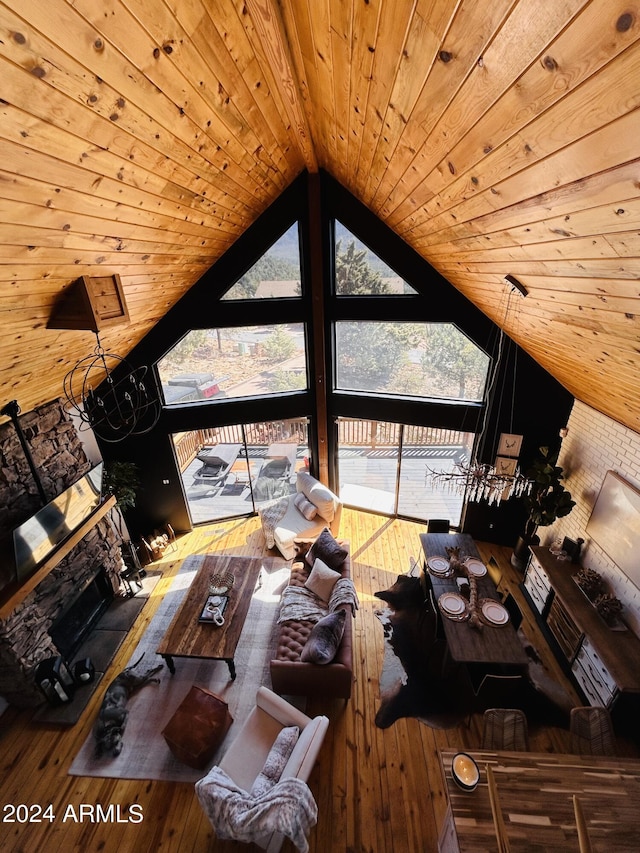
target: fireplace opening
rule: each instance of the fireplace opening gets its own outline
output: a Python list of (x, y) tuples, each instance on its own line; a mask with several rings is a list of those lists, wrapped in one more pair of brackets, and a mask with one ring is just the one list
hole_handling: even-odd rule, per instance
[(87, 635), (88, 635), (114, 598), (114, 594), (105, 571), (101, 569), (84, 587), (66, 610), (62, 613), (51, 627), (49, 633), (59, 652), (67, 661), (71, 660)]

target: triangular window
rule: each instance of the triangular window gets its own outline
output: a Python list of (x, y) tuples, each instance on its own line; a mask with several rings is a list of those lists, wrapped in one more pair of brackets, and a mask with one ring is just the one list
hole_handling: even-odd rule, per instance
[(388, 295), (392, 296), (417, 295), (417, 291), (405, 281), (390, 267), (379, 258), (372, 250), (359, 240), (343, 225), (335, 219), (335, 292), (337, 296), (365, 296)]
[(301, 267), (298, 225), (296, 221), (261, 257), (222, 297), (222, 301), (291, 298), (301, 298)]

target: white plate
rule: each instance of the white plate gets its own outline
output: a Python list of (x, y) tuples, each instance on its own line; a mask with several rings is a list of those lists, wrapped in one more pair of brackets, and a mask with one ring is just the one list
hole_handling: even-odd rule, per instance
[(449, 572), (450, 568), (449, 562), (446, 558), (438, 556), (428, 557), (427, 564), (430, 570), (438, 574), (444, 574)]
[(445, 593), (439, 597), (439, 605), (445, 612), (453, 616), (460, 616), (466, 611), (466, 602), (463, 597), (456, 593)]
[(470, 573), (477, 577), (481, 577), (487, 574), (487, 568), (481, 560), (474, 558), (468, 558), (465, 562), (465, 564), (468, 569)]
[(480, 607), (484, 618), (489, 622), (496, 625), (505, 625), (509, 620), (509, 614), (505, 607), (500, 602), (491, 600), (485, 600)]

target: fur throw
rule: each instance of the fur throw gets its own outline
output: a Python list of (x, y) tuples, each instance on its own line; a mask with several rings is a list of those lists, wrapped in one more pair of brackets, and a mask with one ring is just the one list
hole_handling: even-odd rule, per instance
[(317, 805), (309, 788), (303, 780), (296, 778), (282, 779), (260, 796), (252, 797), (242, 789), (218, 766), (214, 766), (205, 777), (196, 783), (195, 788), (198, 799), (218, 838), (250, 843), (264, 838), (277, 831), (289, 838), (301, 853), (308, 853), (307, 833), (317, 821)]

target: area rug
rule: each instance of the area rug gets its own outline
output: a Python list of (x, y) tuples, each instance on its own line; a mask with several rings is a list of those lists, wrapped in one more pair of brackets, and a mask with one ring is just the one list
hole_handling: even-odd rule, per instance
[(380, 679), (381, 704), (375, 718), (376, 726), (385, 729), (402, 717), (415, 717), (433, 728), (444, 729), (457, 727), (471, 712), (473, 692), (463, 667), (444, 666), (444, 643), (436, 637), (436, 616), (425, 604), (418, 578), (402, 575), (390, 589), (375, 594), (389, 605), (376, 612), (385, 632), (385, 653)]
[[(261, 580), (253, 595), (235, 657), (237, 676), (235, 681), (230, 680), (227, 664), (222, 661), (204, 661), (175, 659), (176, 673), (172, 677), (165, 666), (159, 674), (160, 684), (148, 684), (128, 702), (129, 715), (124, 735), (124, 746), (120, 755), (96, 758), (93, 730), (70, 767), (70, 775), (116, 778), (161, 780), (193, 783), (205, 774), (207, 770), (195, 770), (177, 760), (169, 750), (161, 732), (192, 686), (196, 684), (214, 692), (227, 702), (234, 722), (210, 764), (218, 763), (230, 743), (234, 739), (255, 702), (256, 689), (262, 684), (270, 686), (269, 665), (275, 641), (274, 628), (279, 606), (280, 595), (289, 578), (290, 567), (281, 560), (265, 559), (261, 573)], [(199, 554), (186, 559), (127, 665), (131, 665), (143, 657), (138, 669), (155, 666), (161, 659), (154, 653), (204, 558)]]

